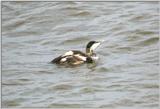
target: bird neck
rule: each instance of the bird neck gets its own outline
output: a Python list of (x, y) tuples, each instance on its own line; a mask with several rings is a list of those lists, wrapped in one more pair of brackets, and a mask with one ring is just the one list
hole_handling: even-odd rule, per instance
[(92, 56), (93, 54), (93, 50), (89, 49), (91, 48), (86, 48), (86, 53), (88, 56)]

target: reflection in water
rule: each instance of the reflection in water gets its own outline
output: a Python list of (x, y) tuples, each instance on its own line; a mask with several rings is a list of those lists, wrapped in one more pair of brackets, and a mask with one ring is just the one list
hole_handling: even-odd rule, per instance
[[(158, 33), (158, 2), (2, 2), (2, 107), (66, 107), (70, 108), (75, 107), (79, 107), (83, 108), (90, 107), (118, 108), (133, 107), (133, 109), (142, 108), (154, 109), (158, 108), (158, 68), (159, 64), (158, 57), (158, 44), (159, 40)], [(49, 63), (52, 59), (69, 50), (78, 50), (85, 51), (85, 44), (91, 40), (103, 40), (103, 43), (96, 51), (100, 58), (100, 60), (93, 64), (86, 64), (75, 67), (67, 67), (54, 65)]]

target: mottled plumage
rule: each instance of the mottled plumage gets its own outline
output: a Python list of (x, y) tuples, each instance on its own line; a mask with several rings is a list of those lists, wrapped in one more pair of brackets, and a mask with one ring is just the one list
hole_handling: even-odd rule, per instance
[(76, 50), (72, 50), (65, 53), (63, 54), (65, 55), (62, 55), (52, 60), (51, 63), (52, 63), (63, 65), (67, 65), (65, 64), (70, 65), (79, 65), (85, 63), (93, 63), (94, 61), (95, 60), (91, 57), (94, 55), (95, 57), (95, 53), (93, 53), (93, 50), (101, 43), (94, 41), (90, 41), (87, 45), (86, 49), (86, 53), (84, 53), (80, 51)]

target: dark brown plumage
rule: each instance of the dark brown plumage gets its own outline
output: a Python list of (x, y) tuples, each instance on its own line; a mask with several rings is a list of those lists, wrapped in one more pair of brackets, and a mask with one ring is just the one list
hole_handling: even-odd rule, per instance
[(87, 44), (86, 49), (86, 53), (84, 53), (80, 51), (76, 50), (72, 50), (65, 53), (65, 54), (58, 57), (52, 60), (51, 63), (53, 63), (63, 65), (68, 65), (66, 64), (71, 65), (77, 65), (85, 63), (93, 63), (94, 61), (92, 58), (92, 56), (96, 56), (94, 52), (93, 54), (93, 50), (98, 46), (99, 46), (100, 43), (95, 41), (91, 41)]

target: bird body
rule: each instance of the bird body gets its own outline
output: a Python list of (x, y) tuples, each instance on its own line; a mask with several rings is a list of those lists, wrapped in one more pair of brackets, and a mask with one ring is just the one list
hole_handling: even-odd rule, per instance
[(70, 65), (79, 65), (85, 63), (93, 63), (96, 58), (97, 60), (96, 54), (92, 51), (94, 50), (99, 46), (100, 42), (92, 41), (91, 41), (87, 44), (86, 49), (86, 53), (80, 52), (82, 51), (75, 50), (71, 50), (67, 52), (62, 55), (61, 55), (58, 57), (52, 60), (51, 63), (52, 63), (63, 65), (67, 65), (65, 64)]

